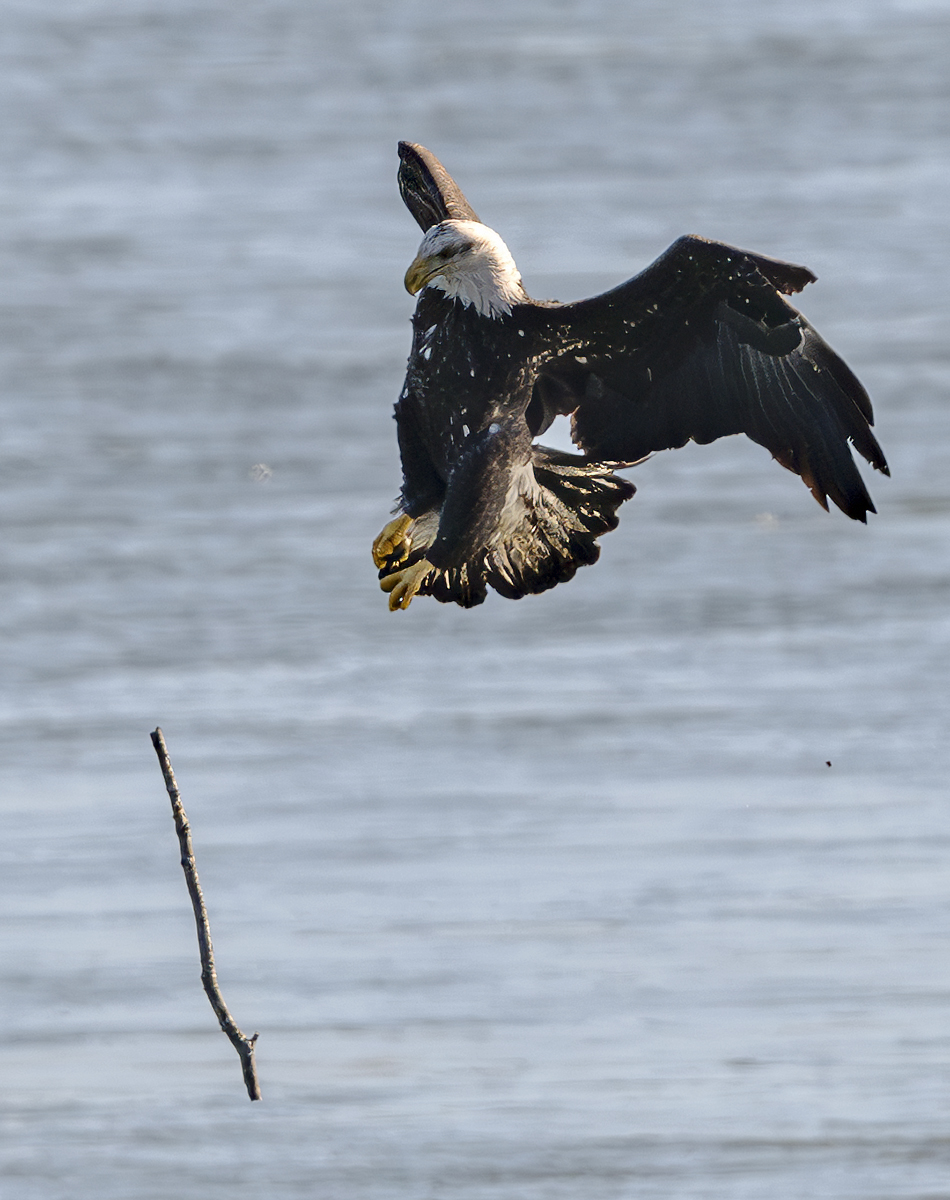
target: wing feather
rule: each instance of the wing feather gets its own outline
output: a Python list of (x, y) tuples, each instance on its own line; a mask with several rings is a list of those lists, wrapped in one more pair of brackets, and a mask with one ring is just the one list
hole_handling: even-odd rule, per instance
[(423, 231), (447, 219), (479, 221), (477, 216), (461, 190), (436, 156), (421, 145), (400, 141), (398, 148), (400, 163), (397, 177), (401, 195), (407, 207)]
[(850, 517), (863, 521), (874, 507), (851, 453), (851, 446), (876, 469), (889, 474), (886, 460), (871, 430), (873, 414), (868, 394), (849, 368), (781, 294), (796, 291), (814, 278), (807, 269), (689, 236), (678, 241), (645, 272), (610, 292), (578, 303), (537, 309), (552, 335), (553, 354), (542, 367), (536, 395), (557, 412), (573, 411), (573, 439), (593, 459), (634, 461), (653, 451), (680, 447), (690, 440), (703, 444), (740, 432), (767, 448), (780, 464), (799, 474), (824, 508), (829, 498)]

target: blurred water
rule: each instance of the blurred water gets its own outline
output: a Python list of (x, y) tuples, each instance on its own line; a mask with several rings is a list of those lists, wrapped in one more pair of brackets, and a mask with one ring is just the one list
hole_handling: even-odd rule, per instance
[[(9, 0), (0, 32), (0, 396), (0, 603), (4, 1070), (0, 1193), (11, 1200), (308, 1197), (932, 1197), (950, 1195), (948, 817), (948, 352), (950, 12), (942, 1), (502, 4)], [(687, 230), (808, 263), (821, 277), (802, 307), (869, 385), (895, 478), (871, 480), (880, 513), (867, 530), (825, 513), (757, 447), (736, 440), (653, 459), (597, 566), (546, 596), (465, 612), (424, 601), (389, 615), (367, 552), (399, 485), (391, 405), (402, 379), (412, 302), (400, 284), (419, 237), (394, 188), (398, 137), (429, 144), (511, 247), (533, 295), (582, 296), (626, 278)], [(244, 1099), (237, 1062), (200, 992), (192, 927), (168, 807), (147, 734), (164, 726), (192, 822), (225, 995), (245, 1030), (258, 1029), (263, 1104)]]

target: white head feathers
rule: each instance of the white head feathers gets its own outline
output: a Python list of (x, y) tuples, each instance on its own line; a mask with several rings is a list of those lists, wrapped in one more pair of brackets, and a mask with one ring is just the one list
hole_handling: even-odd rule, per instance
[(510, 314), (513, 305), (526, 302), (528, 298), (510, 251), (497, 233), (479, 222), (463, 220), (446, 220), (428, 229), (404, 281), (407, 289), (413, 295), (429, 284), (487, 316), (496, 317)]

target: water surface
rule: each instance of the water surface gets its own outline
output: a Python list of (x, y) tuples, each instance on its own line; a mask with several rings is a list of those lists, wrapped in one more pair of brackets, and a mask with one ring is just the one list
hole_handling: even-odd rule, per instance
[[(10, 3), (4, 19), (0, 159), (0, 591), (4, 1080), (1, 1194), (14, 1200), (360, 1197), (501, 1198), (938, 1197), (950, 1178), (947, 852), (950, 361), (947, 351), (950, 13), (939, 3), (667, 4), (200, 3), (94, 0), (84, 4)], [(739, 439), (658, 457), (634, 472), (638, 489), (596, 567), (545, 596), (463, 611), (424, 601), (389, 615), (367, 554), (400, 482), (391, 407), (402, 380), (412, 303), (400, 284), (419, 237), (394, 188), (398, 137), (431, 145), (511, 247), (533, 295), (577, 298), (625, 279), (686, 231), (808, 263), (820, 277), (802, 308), (869, 385), (895, 478), (870, 480), (880, 512), (865, 529), (821, 511), (796, 479)], [(194, 939), (171, 820), (147, 732), (164, 727), (192, 822), (226, 998), (246, 1031), (257, 1029), (264, 1103), (252, 1106), (199, 986)]]

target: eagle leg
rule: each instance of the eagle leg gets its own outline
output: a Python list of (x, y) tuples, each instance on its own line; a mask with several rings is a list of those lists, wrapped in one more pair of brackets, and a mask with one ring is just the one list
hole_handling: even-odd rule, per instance
[(413, 542), (409, 533), (414, 523), (412, 518), (404, 514), (390, 521), (374, 540), (372, 551), (374, 563), (379, 569), (388, 564), (395, 565), (408, 558)]
[(407, 608), (422, 585), (426, 577), (434, 568), (427, 559), (423, 558), (412, 565), (385, 576), (380, 581), (380, 589), (389, 593), (389, 610), (394, 611)]

